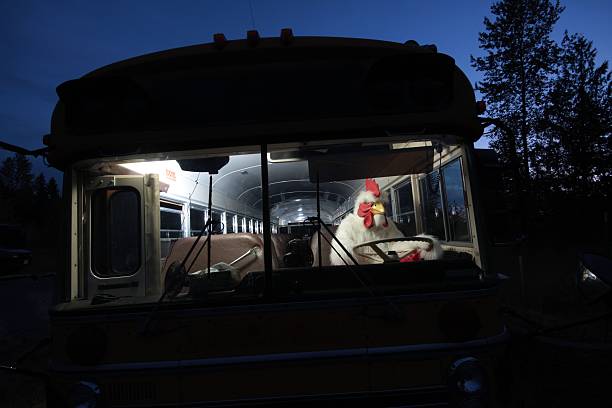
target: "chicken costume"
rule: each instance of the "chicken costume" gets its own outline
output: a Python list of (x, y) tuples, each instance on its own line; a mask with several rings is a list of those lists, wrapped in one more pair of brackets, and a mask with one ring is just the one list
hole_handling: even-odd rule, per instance
[[(394, 238), (405, 238), (393, 221), (387, 218), (384, 208), (379, 187), (375, 180), (366, 178), (365, 185), (366, 189), (359, 194), (355, 201), (354, 210), (343, 219), (336, 232), (336, 237), (360, 264), (373, 263), (382, 263), (380, 257), (363, 256), (363, 250), (356, 251), (355, 247), (366, 242)], [(399, 262), (412, 262), (423, 260), (441, 259), (443, 251), (438, 241), (431, 236), (421, 235), (423, 237), (433, 239), (434, 245), (420, 241), (408, 241), (378, 244), (379, 248), (386, 252), (392, 250), (403, 254)], [(335, 265), (345, 265), (344, 259), (348, 264), (352, 264), (351, 260), (334, 239), (330, 255), (330, 264)]]

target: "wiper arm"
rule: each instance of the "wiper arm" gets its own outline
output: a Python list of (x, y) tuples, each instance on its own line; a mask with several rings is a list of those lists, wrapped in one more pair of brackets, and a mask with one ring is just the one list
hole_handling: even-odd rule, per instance
[[(324, 223), (320, 217), (310, 217), (306, 220), (312, 223), (313, 226), (318, 229), (319, 237), (322, 237), (336, 253), (344, 263), (347, 268), (359, 283), (368, 293), (371, 297), (380, 297), (386, 304), (388, 308), (388, 313), (384, 314), (384, 318), (393, 321), (403, 321), (405, 318), (404, 314), (398, 305), (395, 303), (381, 291), (375, 289), (359, 271), (353, 268), (353, 266), (359, 266), (359, 264), (349, 251), (335, 235), (328, 226)], [(341, 255), (339, 251), (335, 247), (331, 241), (335, 241), (345, 253), (352, 261), (354, 265), (349, 264)], [(324, 234), (320, 232), (321, 224), (331, 236), (331, 240)], [(318, 267), (322, 267), (321, 263)]]
[[(144, 335), (148, 334), (150, 326), (161, 304), (166, 296), (175, 297), (179, 294), (185, 283), (189, 271), (199, 256), (204, 247), (208, 247), (208, 273), (210, 273), (211, 253), (212, 217), (212, 173), (209, 176), (209, 195), (208, 210), (209, 218), (199, 232), (196, 239), (185, 256), (179, 264), (176, 260), (168, 268), (164, 285), (164, 290), (145, 320), (143, 327), (140, 333)], [(193, 252), (199, 242), (205, 231), (208, 231), (207, 237), (204, 243), (200, 248), (188, 268), (185, 268), (185, 264)]]

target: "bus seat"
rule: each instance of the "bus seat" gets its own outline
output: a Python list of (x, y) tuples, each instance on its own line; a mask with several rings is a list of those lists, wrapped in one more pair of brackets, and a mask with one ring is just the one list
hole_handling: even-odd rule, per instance
[[(325, 238), (323, 238), (321, 244), (321, 262), (323, 266), (327, 266), (331, 265), (330, 259), (330, 255), (331, 247)], [(314, 258), (313, 266), (318, 266), (318, 233), (314, 232), (311, 238), (310, 245)], [(332, 238), (325, 228), (322, 228), (322, 233), (331, 243)], [(328, 226), (334, 235), (338, 227), (339, 226), (334, 225)], [(350, 260), (344, 255), (343, 257), (350, 263)]]
[(474, 251), (473, 247), (469, 246), (456, 246), (442, 243), (444, 244), (441, 245), (444, 251), (443, 260), (474, 260)]
[(280, 233), (275, 234), (271, 234), (273, 263), (276, 262), (275, 266), (280, 268), (288, 266), (284, 264), (284, 257), (287, 252), (288, 244), (291, 240), (300, 237), (295, 234)]
[[(211, 265), (220, 262), (230, 263), (242, 256), (254, 247), (260, 248), (257, 252), (256, 258), (250, 261), (242, 261), (237, 264), (240, 268), (240, 276), (243, 277), (248, 273), (254, 271), (264, 271), (264, 265), (263, 242), (261, 238), (254, 234), (248, 233), (238, 233), (234, 234), (211, 235), (212, 253)], [(197, 237), (180, 238), (172, 244), (162, 272), (162, 283), (164, 280), (166, 272), (170, 265), (175, 261), (182, 261), (189, 251)], [(189, 272), (205, 269), (207, 268), (208, 255), (207, 248), (203, 248)], [(207, 237), (202, 237), (196, 246), (194, 250), (185, 264), (187, 268), (191, 265), (195, 256), (205, 243)]]

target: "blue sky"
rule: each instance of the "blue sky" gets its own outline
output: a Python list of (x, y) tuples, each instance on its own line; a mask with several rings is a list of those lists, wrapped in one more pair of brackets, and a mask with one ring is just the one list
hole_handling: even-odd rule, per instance
[[(64, 81), (78, 77), (98, 67), (133, 56), (174, 47), (210, 42), (214, 33), (223, 31), (228, 39), (244, 38), (246, 30), (256, 27), (262, 36), (277, 36), (283, 27), (291, 27), (296, 35), (344, 36), (370, 38), (402, 42), (412, 38), (424, 44), (435, 43), (440, 51), (452, 56), (473, 82), (481, 78), (469, 65), (470, 54), (479, 55), (477, 36), (483, 28), (483, 17), (489, 14), (491, 1), (408, 1), (274, 1), (252, 0), (253, 19), (248, 0), (220, 1), (71, 1), (65, 0), (43, 1), (22, 0), (18, 1), (0, 0), (0, 125), (0, 139), (29, 148), (42, 147), (41, 136), (48, 132), (51, 113), (56, 100), (55, 87)], [(591, 40), (599, 51), (599, 62), (611, 59), (612, 18), (612, 2), (601, 0), (567, 0), (562, 3), (566, 6), (553, 37), (560, 39), (564, 29), (582, 33)], [(43, 170), (49, 175), (57, 175), (38, 160), (34, 162), (36, 172)], [(0, 159), (7, 155), (1, 150)], [(478, 145), (487, 145), (485, 139)]]

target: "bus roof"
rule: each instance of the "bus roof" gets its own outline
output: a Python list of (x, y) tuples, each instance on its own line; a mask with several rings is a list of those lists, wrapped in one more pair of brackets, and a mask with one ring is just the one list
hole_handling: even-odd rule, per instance
[(471, 83), (449, 56), (437, 52), (434, 46), (419, 46), (415, 42), (399, 43), (363, 39), (280, 36), (282, 37), (229, 41), (217, 36), (215, 42), (158, 52), (125, 60), (95, 70), (78, 79), (65, 82), (57, 88), (59, 99), (53, 113), (50, 136), (44, 141), (50, 148), (48, 159), (51, 165), (61, 168), (82, 159), (99, 157), (251, 144), (384, 136), (392, 132), (442, 133), (455, 134), (473, 143), (482, 133)]

